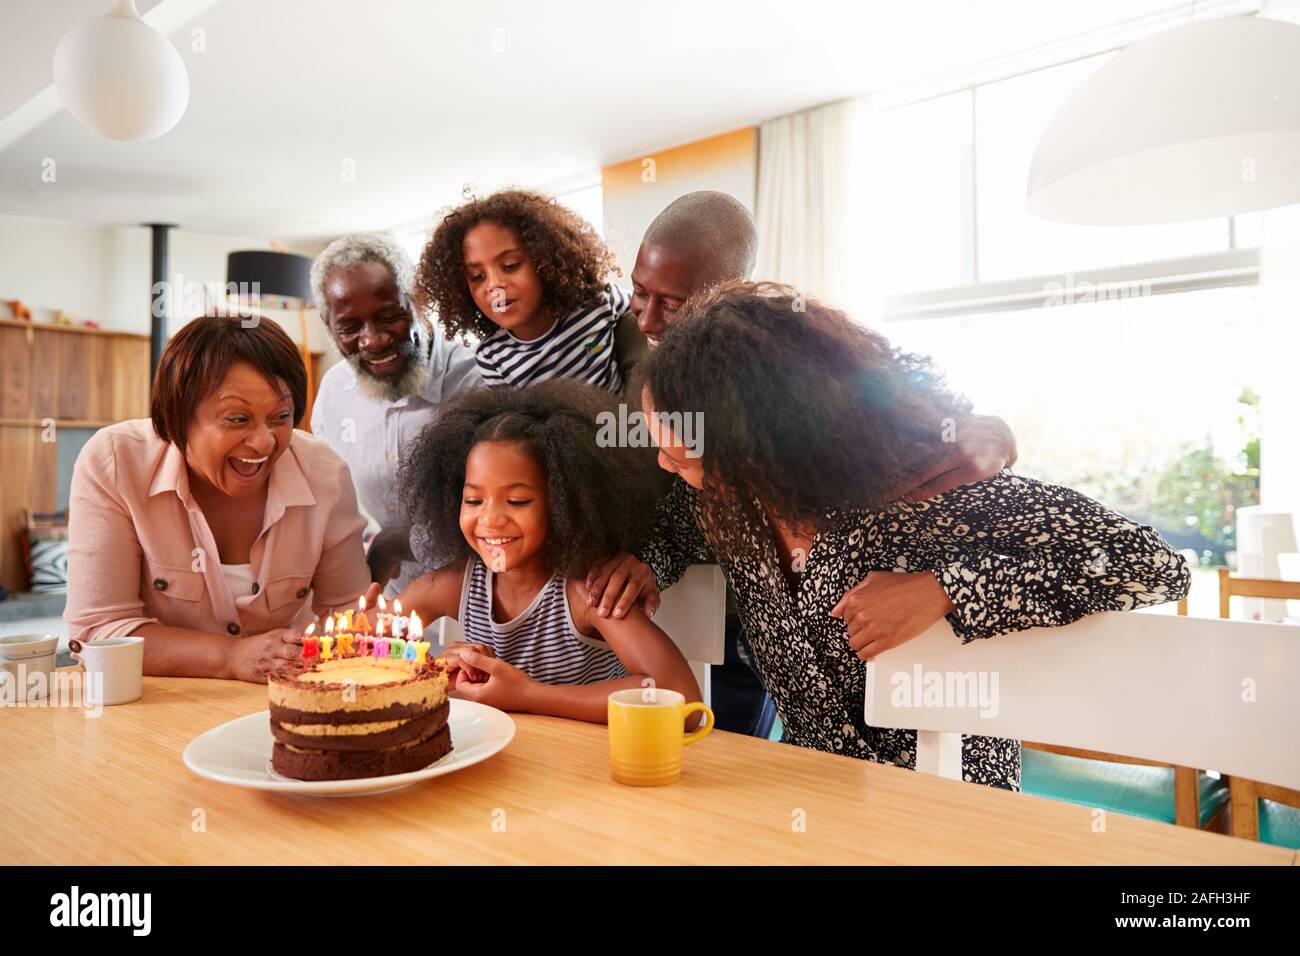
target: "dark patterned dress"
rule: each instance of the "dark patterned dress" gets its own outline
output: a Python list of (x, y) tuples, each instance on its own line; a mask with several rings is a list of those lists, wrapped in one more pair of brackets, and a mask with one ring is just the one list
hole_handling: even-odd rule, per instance
[[(788, 741), (804, 747), (915, 768), (916, 731), (870, 727), (864, 720), (865, 666), (849, 645), (845, 623), (829, 613), (844, 594), (873, 571), (934, 573), (956, 608), (947, 618), (962, 643), (1036, 626), (1061, 626), (1098, 611), (1127, 610), (1177, 600), (1186, 594), (1191, 577), (1184, 561), (1154, 529), (1136, 523), (1067, 488), (1043, 483), (1005, 470), (995, 477), (963, 486), (920, 503), (896, 502), (883, 511), (827, 513), (828, 525), (812, 539), (796, 594), (786, 582), (772, 530), (760, 510), (738, 510), (721, 520), (708, 514), (697, 492), (679, 479), (661, 504), (657, 535), (639, 555), (654, 571), (661, 590), (675, 582), (690, 563), (718, 561), (734, 591), (760, 674), (776, 705)], [(1020, 741), (963, 734), (962, 773), (965, 780), (1008, 789), (1020, 789)]]

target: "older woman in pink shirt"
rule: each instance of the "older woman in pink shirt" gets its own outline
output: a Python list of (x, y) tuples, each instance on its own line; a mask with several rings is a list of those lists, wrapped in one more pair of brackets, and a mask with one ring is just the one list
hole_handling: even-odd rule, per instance
[(71, 490), (66, 618), (72, 636), (83, 642), (130, 634), (145, 636), (145, 674), (232, 678), (261, 682), (279, 663), (300, 655), (301, 627), (316, 614), (355, 602), (370, 581), (362, 543), (363, 522), (347, 467), (324, 442), (294, 428), (306, 409), (306, 376), (299, 352), (276, 322), (247, 317), (209, 316), (194, 320), (173, 337), (162, 356), (152, 392), (151, 419), (126, 421), (100, 430), (83, 449), (76, 463)]

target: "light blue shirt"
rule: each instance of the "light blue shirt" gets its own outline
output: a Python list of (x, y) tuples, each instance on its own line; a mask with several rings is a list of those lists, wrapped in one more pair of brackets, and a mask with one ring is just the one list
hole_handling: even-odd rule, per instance
[[(346, 360), (333, 365), (323, 376), (313, 408), (311, 427), (349, 467), (361, 508), (383, 528), (405, 524), (397, 489), (398, 470), (410, 444), (434, 417), (443, 399), (463, 389), (484, 387), (472, 350), (457, 341), (446, 342), (440, 329), (435, 328), (430, 346), (432, 357), (429, 377), (420, 393), (389, 402), (372, 399), (359, 390), (355, 373)], [(403, 562), (402, 573), (386, 590), (390, 595), (398, 593), (425, 570), (421, 565)], [(420, 554), (418, 540), (415, 553)]]

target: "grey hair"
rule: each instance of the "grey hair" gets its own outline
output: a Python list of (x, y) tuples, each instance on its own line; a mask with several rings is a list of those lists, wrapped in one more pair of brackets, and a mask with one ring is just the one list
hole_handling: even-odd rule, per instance
[(327, 327), (329, 323), (328, 305), (324, 293), (324, 284), (329, 274), (338, 269), (351, 270), (367, 262), (377, 262), (386, 266), (394, 278), (399, 294), (408, 299), (414, 287), (414, 268), (410, 258), (402, 247), (389, 236), (377, 233), (353, 233), (335, 240), (319, 254), (312, 265), (310, 280), (315, 304)]

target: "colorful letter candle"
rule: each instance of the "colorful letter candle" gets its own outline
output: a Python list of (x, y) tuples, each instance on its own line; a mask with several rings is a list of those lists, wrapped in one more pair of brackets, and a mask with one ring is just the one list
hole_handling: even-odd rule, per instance
[(366, 604), (364, 594), (358, 600), (358, 609), (353, 621), (352, 630), (357, 633), (372, 633), (371, 625), (366, 615), (365, 610)]
[(302, 657), (303, 660), (313, 659), (318, 657), (318, 640), (313, 634), (315, 625), (311, 624), (304, 633)]
[(374, 641), (373, 657), (380, 658), (389, 656), (389, 640), (385, 638), (380, 638)]
[(431, 643), (423, 641), (423, 625), (417, 612), (413, 611), (410, 618), (410, 633), (411, 639), (408, 643), (408, 652), (413, 646), (415, 650), (415, 659), (418, 664), (423, 664)]
[(390, 641), (390, 656), (394, 658), (401, 658), (405, 652), (406, 641), (400, 638), (395, 638)]
[(415, 661), (417, 656), (416, 649), (417, 642), (413, 640), (406, 642), (403, 654), (403, 659), (410, 661)]
[(354, 635), (348, 634), (339, 634), (336, 639), (338, 657), (351, 656), (354, 652)]
[(320, 658), (325, 661), (333, 658), (333, 651), (332, 647), (335, 639), (327, 635), (320, 638)]

